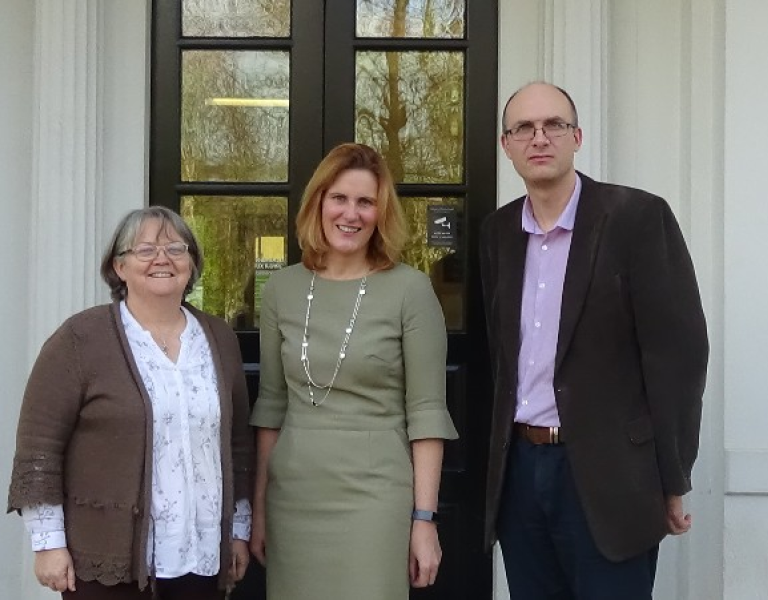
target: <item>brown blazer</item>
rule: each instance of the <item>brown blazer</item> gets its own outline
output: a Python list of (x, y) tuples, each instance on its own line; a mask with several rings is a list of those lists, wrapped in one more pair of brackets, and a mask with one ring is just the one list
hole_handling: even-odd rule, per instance
[[(706, 325), (692, 263), (676, 219), (665, 200), (639, 190), (596, 182), (581, 174), (582, 186), (564, 283), (554, 380), (555, 395), (568, 455), (583, 508), (597, 546), (608, 559), (618, 561), (634, 556), (658, 543), (667, 534), (664, 495), (685, 495), (691, 488), (691, 470), (696, 457), (708, 353)], [(493, 544), (516, 401), (521, 302), (528, 235), (521, 228), (522, 197), (488, 216), (481, 234), (481, 268), (494, 386), (486, 507), (486, 545)]]

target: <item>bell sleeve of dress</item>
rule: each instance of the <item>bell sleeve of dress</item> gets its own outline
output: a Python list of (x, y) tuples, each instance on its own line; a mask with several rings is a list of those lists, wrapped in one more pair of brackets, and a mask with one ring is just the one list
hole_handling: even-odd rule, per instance
[(84, 393), (77, 338), (66, 322), (45, 342), (31, 372), (23, 398), (17, 431), (16, 448), (8, 497), (7, 511), (20, 510), (24, 507), (39, 504), (58, 505), (63, 504), (63, 476), (65, 452), (72, 433), (76, 425)]
[(269, 279), (263, 288), (260, 324), (260, 358), (259, 393), (250, 418), (250, 424), (254, 426), (275, 429), (281, 429), (287, 408), (287, 388), (282, 360), (282, 337), (279, 327), (277, 296), (273, 279)]
[(446, 371), (447, 339), (443, 312), (428, 277), (417, 271), (403, 296), (402, 313), (402, 345), (405, 380), (405, 401), (408, 437), (410, 441), (431, 438), (456, 439), (458, 435), (446, 406)]

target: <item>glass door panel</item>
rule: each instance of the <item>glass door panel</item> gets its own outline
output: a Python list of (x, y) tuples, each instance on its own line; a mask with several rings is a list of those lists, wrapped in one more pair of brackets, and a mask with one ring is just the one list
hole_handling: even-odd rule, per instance
[(200, 309), (223, 318), (238, 330), (258, 329), (261, 301), (261, 289), (271, 272), (287, 265), (288, 198), (281, 197), (183, 196), (181, 200), (181, 215), (191, 227), (203, 248), (204, 264), (203, 274), (188, 300)]
[(290, 32), (290, 23), (291, 9), (290, 0), (183, 0), (182, 13), (182, 35), (192, 37), (287, 37)]
[(356, 32), (358, 37), (452, 38), (463, 38), (465, 34), (465, 0), (357, 0)]
[(462, 183), (464, 175), (464, 53), (454, 51), (396, 52), (360, 51), (356, 55), (355, 137), (358, 142), (366, 143), (379, 150), (386, 158), (396, 183)]
[(281, 51), (258, 51), (186, 50), (182, 56), (181, 149), (181, 177), (183, 181), (271, 182), (286, 181), (288, 177), (289, 103), (289, 53)]

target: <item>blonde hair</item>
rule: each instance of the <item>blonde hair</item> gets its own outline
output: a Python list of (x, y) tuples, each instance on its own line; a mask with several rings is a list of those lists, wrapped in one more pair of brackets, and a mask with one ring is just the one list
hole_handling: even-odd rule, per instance
[(322, 202), (327, 191), (344, 171), (355, 169), (367, 170), (373, 174), (378, 184), (377, 198), (378, 218), (375, 230), (369, 242), (367, 256), (371, 269), (384, 270), (392, 268), (398, 261), (407, 235), (405, 220), (390, 171), (383, 157), (370, 146), (354, 143), (346, 143), (333, 148), (319, 164), (305, 189), (296, 221), (296, 231), (299, 245), (302, 250), (302, 262), (308, 269), (321, 270), (325, 269), (324, 259), (329, 247), (322, 225)]

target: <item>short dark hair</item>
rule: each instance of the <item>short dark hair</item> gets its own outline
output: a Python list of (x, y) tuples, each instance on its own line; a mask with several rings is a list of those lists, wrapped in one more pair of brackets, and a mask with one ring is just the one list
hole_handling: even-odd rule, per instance
[(502, 113), (501, 118), (502, 134), (506, 129), (506, 125), (505, 121), (506, 111), (509, 105), (519, 92), (532, 85), (541, 84), (550, 86), (559, 91), (567, 100), (573, 112), (573, 126), (578, 128), (578, 112), (575, 103), (569, 93), (564, 89), (558, 86), (545, 81), (533, 81), (517, 89), (509, 98), (505, 104)]
[(126, 299), (127, 289), (125, 282), (120, 279), (114, 268), (114, 260), (124, 260), (124, 253), (132, 247), (145, 221), (152, 219), (160, 220), (162, 231), (174, 230), (188, 246), (191, 262), (191, 275), (184, 291), (184, 296), (189, 294), (200, 277), (203, 269), (203, 260), (202, 251), (192, 231), (185, 221), (175, 212), (163, 206), (152, 206), (146, 208), (134, 210), (125, 215), (116, 228), (102, 258), (100, 271), (102, 277), (109, 287), (112, 299), (117, 301)]

